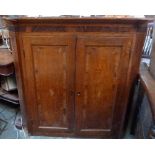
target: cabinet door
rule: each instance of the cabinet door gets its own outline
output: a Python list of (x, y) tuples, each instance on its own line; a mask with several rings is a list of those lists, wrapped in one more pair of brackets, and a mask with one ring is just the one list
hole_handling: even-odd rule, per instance
[(25, 51), (25, 67), (24, 81), (25, 87), (25, 102), (27, 110), (28, 124), (29, 129), (31, 133), (36, 134), (48, 134), (53, 133), (57, 134), (62, 133), (68, 133), (72, 132), (73, 128), (74, 110), (74, 93), (75, 61), (75, 37), (71, 35), (64, 35), (56, 34), (58, 35), (42, 36), (44, 35), (30, 36), (23, 36), (23, 44)]
[(85, 136), (106, 137), (110, 136), (115, 133), (117, 129), (116, 134), (118, 134), (121, 127), (121, 122), (123, 118), (124, 113), (123, 109), (126, 105), (126, 85), (128, 69), (129, 61), (129, 56), (131, 45), (131, 38), (121, 37), (109, 37), (101, 35), (82, 35), (78, 37), (76, 54), (77, 58), (76, 69), (76, 103), (75, 107), (76, 111), (76, 133), (81, 136)]

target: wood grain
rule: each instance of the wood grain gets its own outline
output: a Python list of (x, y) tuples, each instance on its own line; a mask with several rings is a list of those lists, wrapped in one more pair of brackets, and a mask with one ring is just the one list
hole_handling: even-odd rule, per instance
[(4, 76), (11, 75), (13, 72), (14, 74), (14, 60), (13, 56), (8, 49), (1, 49), (0, 47), (0, 75), (6, 75)]
[[(103, 134), (105, 132), (112, 132), (113, 128), (113, 117), (115, 110), (115, 106), (119, 92), (121, 92), (121, 97), (123, 97), (123, 92), (120, 91), (126, 88), (121, 85), (121, 82), (126, 82), (126, 78), (129, 58), (129, 51), (131, 44), (127, 43), (132, 41), (128, 38), (121, 38), (107, 37), (100, 35), (95, 35), (95, 37), (92, 35), (84, 35), (78, 37), (77, 49), (76, 80), (76, 93), (80, 92), (80, 95), (76, 97), (77, 126), (78, 132), (87, 134), (87, 132), (95, 135), (99, 134)], [(122, 103), (119, 101), (117, 106)], [(125, 59), (125, 61), (122, 60)], [(121, 117), (121, 115), (118, 116)]]
[(27, 97), (27, 104), (34, 104), (28, 106), (34, 106), (35, 111), (33, 115), (34, 115), (32, 120), (35, 122), (34, 130), (48, 130), (61, 132), (65, 131), (67, 132), (73, 130), (73, 121), (72, 123), (73, 118), (74, 104), (73, 105), (74, 99), (74, 94), (71, 92), (74, 92), (74, 62), (73, 64), (75, 53), (73, 52), (75, 47), (75, 41), (74, 36), (64, 35), (65, 36), (51, 36), (49, 37), (39, 36), (27, 36), (23, 37), (23, 40), (25, 52), (25, 61), (28, 62), (25, 67), (27, 74), (26, 78), (31, 80), (26, 81), (27, 89), (27, 93), (32, 93), (32, 96)]
[(123, 130), (129, 97), (134, 83), (138, 75), (139, 66), (143, 43), (145, 36), (147, 24), (148, 20), (142, 19), (138, 19), (90, 18), (36, 18), (21, 19), (6, 20), (11, 32), (11, 40), (13, 43), (13, 54), (15, 57), (15, 62), (20, 99), (23, 116), (25, 124), (30, 134), (35, 135), (66, 136), (100, 138), (120, 138), (123, 134)]

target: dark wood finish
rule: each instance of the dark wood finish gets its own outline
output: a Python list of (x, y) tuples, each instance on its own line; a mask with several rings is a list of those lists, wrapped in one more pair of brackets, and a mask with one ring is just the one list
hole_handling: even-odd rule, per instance
[(5, 75), (6, 76), (12, 74), (14, 71), (14, 66), (13, 61), (14, 63), (13, 56), (9, 51), (8, 49), (1, 49), (0, 47), (0, 75)]
[[(0, 48), (0, 75), (1, 75), (0, 79), (2, 83), (2, 77), (5, 76), (11, 76), (13, 73), (13, 76), (15, 76), (14, 73), (15, 69), (14, 68), (14, 60), (13, 56), (9, 50), (7, 49)], [(19, 104), (18, 93), (17, 91), (8, 92), (4, 90), (0, 89), (0, 99), (14, 104)]]
[(148, 97), (150, 104), (154, 120), (155, 120), (155, 94), (154, 96), (155, 90), (155, 80), (151, 75), (148, 69), (148, 67), (143, 64), (143, 67), (141, 67), (140, 74), (140, 79), (143, 87)]
[(124, 18), (59, 18), (22, 18), (6, 20), (10, 30), (10, 34), (12, 42), (13, 53), (15, 57), (15, 62), (21, 106), (23, 113), (23, 117), (29, 132), (34, 135), (70, 136), (87, 137), (112, 138), (120, 138), (122, 134), (129, 94), (133, 84), (137, 78), (140, 59), (148, 21), (144, 19)]
[[(124, 101), (121, 96), (125, 96), (125, 89), (127, 89), (124, 83), (126, 83), (129, 61), (129, 57), (132, 39), (130, 38), (124, 37), (107, 37), (103, 35), (98, 35), (84, 35), (78, 36), (77, 43), (77, 49), (76, 80), (77, 78), (76, 85), (76, 117), (77, 121), (76, 124), (77, 132), (81, 135), (101, 135), (106, 133), (111, 134), (113, 130), (113, 122), (114, 116), (122, 112), (120, 111), (116, 111), (115, 105), (120, 106)], [(121, 115), (119, 115), (119, 116), (121, 120)]]
[(138, 95), (136, 105), (137, 103), (138, 110), (136, 111), (138, 116), (137, 118), (136, 116), (136, 123), (135, 134), (137, 138), (151, 138), (151, 139), (155, 138), (155, 100), (154, 95), (155, 89), (155, 81), (151, 74), (150, 73), (149, 68), (146, 64), (142, 63), (140, 69), (140, 79), (138, 93), (141, 95)]
[(19, 105), (18, 93), (16, 89), (16, 91), (8, 92), (4, 90), (0, 89), (0, 99), (4, 101), (6, 101), (13, 104)]
[(3, 43), (2, 36), (0, 34), (0, 47)]
[(142, 92), (142, 93), (137, 99), (137, 105), (139, 110), (138, 111), (138, 118), (136, 130), (136, 134), (138, 138), (155, 138), (155, 96), (154, 98), (155, 86), (155, 32), (154, 34), (155, 27), (153, 23), (153, 27), (153, 46), (151, 52), (151, 61), (150, 66), (149, 68), (146, 64), (142, 64), (140, 70), (140, 74), (139, 93)]
[[(37, 111), (35, 112), (32, 111), (33, 124), (33, 128), (34, 132), (38, 130), (44, 132), (42, 131), (59, 132), (70, 132), (73, 130), (74, 108), (74, 75), (75, 67), (74, 63), (75, 57), (75, 37), (71, 35), (57, 35), (45, 36), (23, 36), (23, 45), (25, 54), (25, 58), (26, 85), (25, 93), (29, 93), (34, 95), (29, 95), (26, 99), (29, 107), (30, 106)], [(26, 79), (31, 79), (31, 81), (27, 80)]]
[(3, 66), (10, 64), (12, 64), (14, 62), (13, 57), (9, 50), (7, 49), (1, 49), (0, 47), (0, 65)]

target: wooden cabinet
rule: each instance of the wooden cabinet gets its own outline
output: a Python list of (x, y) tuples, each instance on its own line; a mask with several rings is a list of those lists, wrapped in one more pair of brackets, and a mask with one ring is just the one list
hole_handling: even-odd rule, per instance
[(65, 136), (84, 137), (113, 138), (119, 138), (122, 136), (129, 95), (133, 84), (137, 77), (142, 48), (147, 25), (147, 20), (141, 19), (89, 18), (28, 18), (21, 18), (14, 20), (11, 19), (7, 20), (10, 30), (13, 47), (16, 63), (16, 69), (18, 80), (18, 85), (24, 122), (30, 134), (37, 135)]

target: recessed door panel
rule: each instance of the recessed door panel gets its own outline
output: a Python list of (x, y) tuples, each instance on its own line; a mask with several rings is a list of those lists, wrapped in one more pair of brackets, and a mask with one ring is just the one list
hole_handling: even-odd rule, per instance
[(75, 40), (73, 36), (63, 36), (57, 35), (59, 36), (52, 36), (48, 37), (40, 36), (35, 36), (29, 37), (25, 36), (23, 40), (25, 48), (25, 59), (26, 65), (25, 67), (27, 71), (27, 78), (31, 78), (32, 83), (27, 85), (27, 90), (25, 91), (29, 91), (28, 89), (32, 89), (31, 92), (34, 98), (29, 98), (29, 96), (26, 96), (27, 100), (27, 103), (32, 110), (32, 117), (34, 129), (33, 130), (34, 132), (41, 131), (50, 131), (55, 133), (64, 132), (71, 132), (73, 128), (74, 114), (74, 87), (75, 61), (74, 63), (75, 55)]
[(96, 136), (105, 134), (108, 135), (112, 134), (113, 125), (118, 122), (113, 122), (116, 105), (117, 107), (123, 103), (117, 103), (119, 97), (123, 95), (122, 89), (126, 88), (120, 84), (126, 82), (127, 71), (128, 72), (127, 68), (129, 60), (129, 51), (127, 46), (130, 46), (130, 40), (126, 38), (112, 38), (99, 35), (100, 36), (79, 36), (77, 45), (77, 49), (76, 78), (76, 124), (77, 134), (84, 135)]

